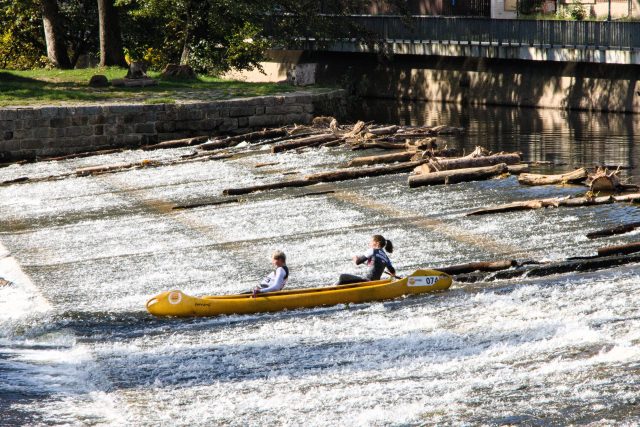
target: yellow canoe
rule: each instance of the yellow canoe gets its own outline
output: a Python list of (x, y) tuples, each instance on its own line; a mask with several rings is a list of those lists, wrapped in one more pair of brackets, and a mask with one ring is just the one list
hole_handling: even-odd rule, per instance
[(451, 286), (452, 280), (449, 275), (435, 270), (418, 270), (406, 277), (398, 280), (390, 279), (353, 284), (304, 289), (296, 289), (260, 294), (255, 298), (249, 294), (195, 297), (189, 296), (178, 290), (164, 292), (150, 299), (146, 304), (147, 311), (156, 316), (197, 317), (231, 314), (247, 314), (334, 305), (348, 303), (359, 303), (392, 299), (405, 295), (425, 293), (446, 290)]

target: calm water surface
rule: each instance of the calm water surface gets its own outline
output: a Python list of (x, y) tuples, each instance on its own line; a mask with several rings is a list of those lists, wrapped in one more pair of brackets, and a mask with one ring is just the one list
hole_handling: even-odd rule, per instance
[[(147, 299), (161, 291), (176, 288), (195, 295), (244, 291), (269, 271), (269, 254), (276, 248), (287, 252), (292, 288), (328, 284), (341, 272), (358, 273), (349, 257), (366, 249), (370, 234), (383, 234), (394, 241), (393, 261), (401, 275), (423, 267), (505, 258), (551, 260), (594, 254), (598, 247), (638, 240), (639, 231), (592, 242), (585, 233), (624, 222), (640, 221), (639, 206), (617, 204), (594, 207), (517, 212), (483, 217), (464, 216), (471, 209), (515, 200), (585, 193), (582, 187), (521, 187), (514, 178), (409, 190), (405, 174), (250, 195), (241, 203), (172, 211), (172, 205), (202, 202), (219, 196), (224, 188), (278, 181), (285, 172), (309, 173), (333, 168), (358, 155), (374, 154), (326, 148), (274, 155), (266, 149), (226, 161), (191, 163), (98, 176), (0, 187), (0, 276), (12, 283), (0, 287), (0, 425), (374, 425), (637, 425), (640, 421), (640, 266), (634, 265), (596, 272), (453, 286), (449, 292), (384, 302), (255, 315), (183, 320), (152, 318), (143, 308)], [(639, 116), (502, 108), (476, 108), (428, 104), (401, 104), (372, 100), (355, 118), (397, 124), (445, 124), (467, 128), (463, 136), (442, 138), (439, 143), (470, 152), (477, 144), (495, 151), (521, 151), (526, 161), (550, 161), (536, 171), (559, 173), (579, 166), (620, 165), (625, 178), (640, 184)], [(0, 169), (0, 181), (26, 176), (44, 176), (71, 172), (80, 167), (146, 159), (174, 159), (190, 149), (149, 152), (136, 151), (51, 163), (39, 163)], [(336, 192), (306, 197), (293, 196), (322, 189)], [(280, 162), (273, 166), (254, 168), (260, 162)]]

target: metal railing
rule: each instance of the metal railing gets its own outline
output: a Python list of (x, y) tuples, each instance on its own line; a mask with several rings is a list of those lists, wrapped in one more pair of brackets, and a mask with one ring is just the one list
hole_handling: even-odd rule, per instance
[(334, 17), (338, 20), (348, 20), (362, 29), (371, 36), (382, 41), (402, 41), (418, 43), (428, 42), (435, 43), (448, 43), (533, 46), (574, 47), (597, 49), (640, 49), (640, 22), (577, 21), (539, 20), (518, 20), (465, 17), (404, 16), (358, 15), (345, 17)]

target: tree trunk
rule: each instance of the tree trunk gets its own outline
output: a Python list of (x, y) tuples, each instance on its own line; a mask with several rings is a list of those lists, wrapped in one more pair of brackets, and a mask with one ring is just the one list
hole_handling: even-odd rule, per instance
[(586, 235), (587, 238), (592, 239), (627, 233), (632, 231), (640, 227), (640, 222), (631, 223), (625, 224), (611, 228), (591, 232)]
[(128, 67), (124, 55), (120, 28), (119, 23), (118, 9), (114, 5), (112, 0), (98, 0), (99, 26), (100, 50), (100, 66), (115, 66)]
[(192, 2), (187, 0), (186, 5), (186, 18), (182, 49), (180, 61), (180, 65), (186, 65), (189, 63), (190, 51), (189, 40), (191, 33), (191, 15), (192, 13), (191, 8)]
[(155, 144), (141, 147), (142, 150), (151, 151), (149, 150), (166, 149), (201, 145), (209, 140), (209, 136), (200, 136), (196, 137), (187, 138), (165, 141)]
[(315, 135), (309, 137), (292, 140), (281, 144), (275, 145), (271, 148), (271, 153), (276, 153), (294, 149), (302, 147), (306, 147), (310, 146), (319, 145), (323, 143), (336, 140), (338, 138), (332, 133), (325, 134)]
[(48, 58), (55, 67), (63, 69), (71, 69), (71, 62), (68, 55), (67, 50), (62, 22), (62, 18), (60, 15), (57, 0), (41, 0), (42, 11), (46, 45)]
[(447, 170), (469, 168), (491, 166), (503, 163), (507, 164), (507, 165), (519, 163), (521, 161), (519, 153), (510, 153), (508, 154), (502, 154), (479, 157), (466, 157), (458, 158), (436, 159), (431, 160), (427, 163), (423, 164), (420, 169), (420, 173), (425, 174)]
[(403, 152), (374, 156), (359, 157), (355, 158), (348, 163), (348, 167), (364, 166), (383, 163), (405, 162), (410, 160), (416, 154), (409, 152), (403, 151)]
[(582, 168), (576, 169), (578, 170), (563, 174), (552, 175), (530, 174), (522, 174), (518, 177), (518, 181), (520, 184), (533, 186), (540, 185), (567, 184), (565, 183), (577, 183), (585, 181), (588, 176), (586, 169)]
[(445, 267), (441, 267), (433, 268), (434, 270), (443, 272), (451, 275), (464, 274), (479, 271), (492, 272), (507, 269), (517, 265), (517, 260), (500, 260), (502, 261), (476, 262)]
[(640, 252), (640, 242), (635, 242), (627, 244), (614, 246), (603, 247), (598, 249), (598, 256), (602, 256), (621, 255), (633, 253)]
[(294, 187), (300, 187), (309, 186), (317, 183), (317, 181), (313, 181), (305, 179), (282, 181), (269, 184), (265, 184), (247, 187), (237, 188), (223, 189), (223, 195), (239, 195), (248, 194), (254, 192), (277, 189), (289, 188)]
[(587, 206), (607, 204), (618, 202), (634, 202), (640, 200), (640, 193), (634, 193), (620, 196), (604, 196), (598, 197), (554, 198), (531, 200), (509, 203), (493, 207), (477, 209), (466, 214), (467, 216), (489, 214), (515, 211), (535, 209), (550, 207), (558, 207), (562, 206), (569, 207)]
[(231, 147), (239, 144), (244, 141), (250, 142), (261, 139), (265, 139), (283, 136), (287, 134), (286, 130), (283, 128), (276, 128), (272, 129), (267, 129), (260, 131), (251, 132), (222, 139), (216, 140), (202, 144), (199, 148), (205, 150), (212, 150)]
[(305, 179), (318, 182), (331, 182), (377, 176), (407, 172), (411, 171), (415, 167), (421, 164), (424, 161), (411, 161), (388, 166), (382, 166), (366, 168), (358, 168), (316, 173), (305, 176)]
[(472, 181), (483, 180), (508, 172), (508, 166), (504, 163), (492, 166), (473, 168), (456, 169), (410, 176), (408, 182), (410, 188), (432, 185), (449, 184)]

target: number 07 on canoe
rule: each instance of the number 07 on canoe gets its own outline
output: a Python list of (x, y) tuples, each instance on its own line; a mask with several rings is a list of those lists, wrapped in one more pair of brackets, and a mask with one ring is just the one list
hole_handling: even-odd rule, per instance
[(286, 290), (261, 294), (254, 298), (249, 294), (242, 294), (194, 297), (185, 294), (178, 290), (166, 291), (150, 299), (146, 304), (147, 311), (156, 316), (200, 317), (230, 314), (249, 314), (351, 303), (360, 303), (393, 299), (406, 295), (428, 293), (446, 290), (452, 285), (452, 277), (440, 271), (428, 270), (417, 270), (407, 277), (400, 279), (390, 278), (382, 280), (343, 285), (303, 289)]

